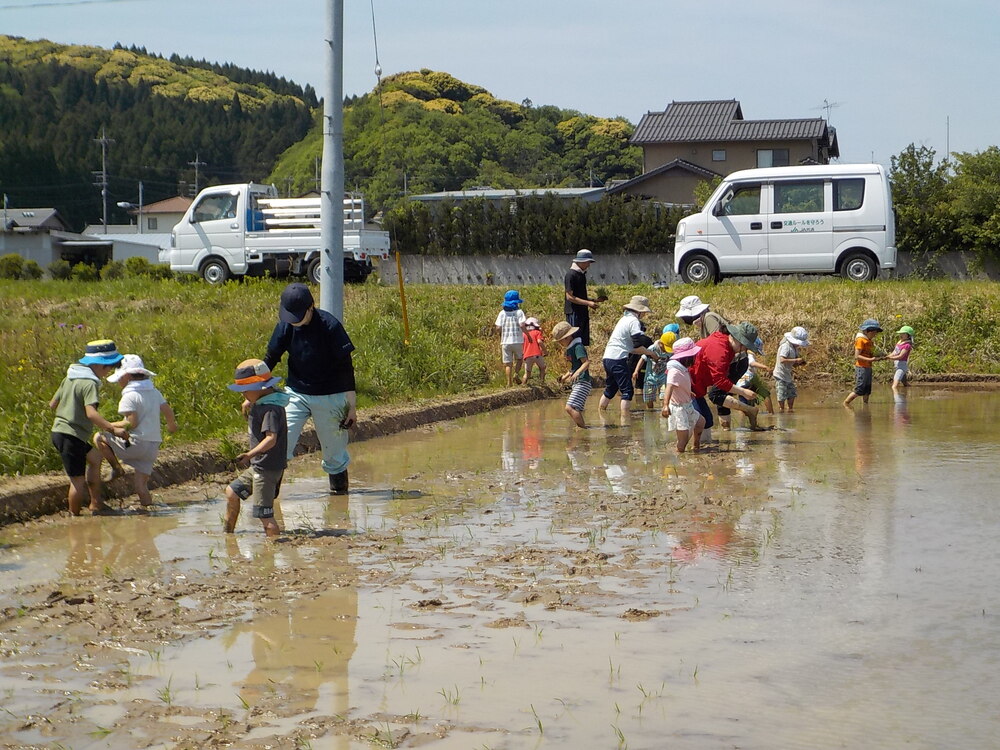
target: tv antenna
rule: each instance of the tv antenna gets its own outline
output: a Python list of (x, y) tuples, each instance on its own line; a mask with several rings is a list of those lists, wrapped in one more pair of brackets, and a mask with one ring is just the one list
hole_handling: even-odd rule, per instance
[(812, 108), (815, 110), (825, 110), (825, 118), (829, 124), (831, 117), (831, 110), (840, 107), (842, 103), (840, 102), (831, 102), (824, 98), (822, 105)]

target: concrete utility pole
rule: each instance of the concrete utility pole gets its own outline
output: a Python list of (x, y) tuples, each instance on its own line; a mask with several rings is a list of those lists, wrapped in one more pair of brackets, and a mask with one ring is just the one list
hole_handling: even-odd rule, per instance
[(106, 137), (105, 129), (102, 125), (101, 137), (93, 140), (101, 145), (102, 159), (102, 167), (99, 173), (93, 173), (98, 180), (94, 184), (101, 188), (103, 211), (102, 217), (104, 234), (107, 234), (108, 216), (108, 194), (107, 163), (107, 149), (109, 145), (114, 143), (114, 140)]
[(193, 166), (195, 170), (194, 194), (197, 195), (199, 188), (199, 169), (203, 166), (207, 166), (206, 162), (200, 161), (198, 152), (196, 152), (195, 160), (187, 163), (189, 166)]
[(344, 209), (343, 106), (343, 0), (327, 0), (327, 83), (324, 101), (324, 128), (321, 189), (321, 284), (320, 307), (343, 321)]

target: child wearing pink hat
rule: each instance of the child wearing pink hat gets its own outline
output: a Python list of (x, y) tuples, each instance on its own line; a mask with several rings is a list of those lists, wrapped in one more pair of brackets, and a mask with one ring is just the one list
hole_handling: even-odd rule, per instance
[(668, 419), (668, 429), (676, 432), (678, 454), (685, 452), (689, 439), (692, 439), (692, 451), (699, 451), (705, 420), (696, 410), (693, 403), (692, 383), (689, 371), (695, 356), (702, 349), (691, 338), (685, 337), (675, 341), (672, 348), (673, 353), (667, 365), (666, 380), (661, 416)]

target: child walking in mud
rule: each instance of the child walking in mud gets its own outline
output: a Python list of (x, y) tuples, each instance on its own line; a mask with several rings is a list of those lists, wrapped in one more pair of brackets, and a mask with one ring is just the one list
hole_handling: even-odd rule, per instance
[(123, 474), (122, 462), (134, 468), (133, 486), (142, 508), (153, 505), (148, 484), (162, 439), (160, 420), (162, 414), (170, 433), (176, 432), (178, 428), (173, 410), (151, 380), (156, 374), (145, 368), (141, 357), (128, 353), (123, 358), (118, 369), (106, 378), (110, 383), (121, 382), (123, 388), (117, 411), (124, 418), (112, 425), (126, 429), (128, 435), (125, 440), (105, 432), (99, 432), (94, 438), (95, 451), (90, 454), (94, 467), (91, 474), (99, 479), (102, 460), (107, 460), (112, 469), (112, 481)]
[(279, 529), (274, 517), (273, 503), (279, 492), (284, 471), (287, 466), (287, 420), (285, 411), (290, 396), (274, 387), (282, 379), (273, 375), (263, 360), (247, 359), (236, 367), (233, 383), (226, 387), (241, 394), (250, 404), (248, 424), (250, 442), (249, 449), (235, 458), (239, 466), (247, 468), (225, 490), (227, 502), (224, 526), (226, 533), (233, 533), (241, 510), (241, 500), (253, 499), (253, 517), (260, 519), (267, 537), (277, 537)]
[(592, 387), (592, 380), (588, 370), (590, 365), (587, 351), (578, 335), (580, 328), (563, 321), (556, 324), (551, 333), (552, 339), (564, 348), (564, 355), (570, 365), (569, 370), (558, 378), (559, 383), (572, 383), (570, 395), (565, 406), (565, 411), (576, 425), (581, 428), (587, 428), (583, 416), (587, 398), (590, 394)]
[(667, 366), (666, 382), (661, 415), (668, 419), (668, 429), (676, 432), (676, 449), (679, 454), (685, 452), (689, 438), (693, 437), (692, 444), (692, 451), (697, 452), (701, 449), (701, 439), (706, 419), (694, 409), (691, 377), (689, 371), (695, 357), (701, 349), (691, 338), (686, 337), (674, 341), (672, 354)]
[(908, 362), (914, 341), (914, 329), (910, 326), (904, 325), (896, 332), (900, 337), (892, 352), (885, 358), (894, 362), (895, 367), (893, 376), (892, 387), (893, 393), (898, 393), (899, 387), (909, 387), (908, 374)]
[(635, 369), (634, 376), (637, 386), (640, 381), (640, 369), (644, 367), (645, 371), (642, 380), (642, 397), (648, 411), (654, 409), (658, 397), (666, 382), (666, 370), (672, 350), (672, 345), (676, 338), (676, 333), (666, 330), (659, 338), (646, 347), (659, 356), (653, 357), (645, 354), (641, 356)]
[(843, 405), (849, 409), (853, 400), (860, 396), (864, 404), (868, 403), (872, 388), (872, 363), (882, 358), (875, 356), (874, 345), (874, 338), (883, 330), (877, 319), (867, 319), (860, 325), (854, 341), (855, 363), (855, 385), (853, 391), (845, 398)]
[(128, 437), (126, 430), (109, 422), (98, 411), (100, 379), (107, 376), (123, 358), (112, 340), (90, 341), (86, 346), (85, 355), (76, 363), (70, 365), (64, 378), (48, 405), (56, 413), (51, 430), (51, 443), (59, 453), (66, 473), (69, 478), (68, 501), (69, 512), (75, 516), (80, 515), (83, 503), (89, 494), (91, 513), (100, 513), (106, 509), (100, 495), (101, 483), (99, 474), (95, 477), (89, 455), (98, 450), (90, 443), (94, 427), (112, 433), (116, 438), (124, 439)]
[(797, 389), (795, 385), (793, 368), (805, 365), (805, 360), (801, 355), (800, 349), (809, 346), (808, 333), (804, 327), (796, 326), (784, 334), (776, 356), (776, 361), (772, 374), (774, 378), (779, 411), (785, 411), (786, 404), (789, 412), (794, 411), (794, 403), (797, 396)]
[(504, 367), (507, 387), (512, 387), (514, 382), (520, 375), (523, 358), (523, 334), (525, 329), (526, 317), (524, 312), (519, 308), (523, 302), (517, 290), (510, 290), (505, 293), (503, 305), (495, 321), (495, 325), (501, 336), (500, 346), (502, 363)]
[(523, 339), (523, 358), (525, 369), (522, 385), (527, 385), (532, 373), (533, 368), (537, 366), (539, 373), (539, 382), (544, 384), (546, 372), (544, 339), (538, 319), (534, 317), (530, 317), (525, 320)]

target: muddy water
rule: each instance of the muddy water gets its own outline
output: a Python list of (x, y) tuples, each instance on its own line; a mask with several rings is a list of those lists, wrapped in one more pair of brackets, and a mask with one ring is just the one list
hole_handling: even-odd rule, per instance
[(236, 535), (220, 534), (221, 485), (211, 480), (162, 493), (168, 505), (151, 515), (51, 520), (0, 532), (0, 687), (3, 691), (0, 737), (8, 746), (123, 747), (235, 747), (646, 748), (994, 747), (1000, 728), (994, 695), (1000, 693), (1000, 549), (995, 542), (1000, 516), (994, 475), (1000, 439), (1000, 392), (922, 388), (895, 404), (887, 390), (848, 413), (835, 397), (801, 400), (796, 414), (766, 418), (779, 430), (721, 433), (711, 454), (677, 457), (658, 416), (638, 414), (628, 426), (612, 424), (576, 432), (553, 401), (481, 416), (359, 444), (351, 471), (356, 490), (349, 498), (327, 498), (316, 459), (297, 460), (282, 494), (283, 541), (267, 544), (246, 512)]

